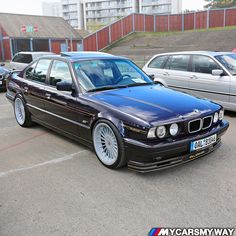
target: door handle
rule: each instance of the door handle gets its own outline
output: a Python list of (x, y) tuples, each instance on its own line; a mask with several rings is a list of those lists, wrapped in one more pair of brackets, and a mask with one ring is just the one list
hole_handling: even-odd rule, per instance
[(23, 87), (23, 92), (26, 93), (27, 93), (29, 88), (27, 87)]
[(195, 75), (193, 75), (189, 78), (193, 79), (197, 79), (199, 78)]
[(165, 76), (169, 76), (169, 74), (170, 73), (166, 72), (162, 74)]
[(47, 99), (51, 99), (51, 94), (47, 93), (46, 92), (45, 96)]

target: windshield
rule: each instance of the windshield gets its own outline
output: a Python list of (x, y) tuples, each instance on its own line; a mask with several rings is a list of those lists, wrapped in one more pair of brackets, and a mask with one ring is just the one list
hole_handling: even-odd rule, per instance
[(100, 90), (120, 88), (124, 87), (144, 85), (152, 84), (153, 82), (145, 73), (129, 60), (117, 59), (101, 59), (97, 60), (93, 60), (79, 61), (74, 63), (74, 67), (77, 74), (77, 77), (80, 82), (81, 86), (87, 91), (96, 91)]
[(229, 70), (231, 74), (236, 75), (236, 54), (228, 54), (224, 55), (216, 56), (216, 59), (222, 64)]

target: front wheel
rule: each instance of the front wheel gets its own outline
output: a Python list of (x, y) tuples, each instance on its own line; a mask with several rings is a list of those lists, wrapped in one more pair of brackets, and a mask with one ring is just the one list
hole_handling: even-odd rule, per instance
[(14, 111), (16, 120), (19, 125), (23, 127), (28, 127), (32, 125), (31, 115), (28, 110), (23, 99), (18, 95), (15, 100), (14, 103)]
[(107, 121), (103, 120), (105, 121), (100, 121), (95, 124), (93, 131), (93, 143), (95, 152), (98, 158), (102, 164), (109, 168), (113, 169), (118, 168), (123, 166), (127, 164), (125, 156), (124, 147), (124, 146), (122, 138), (119, 132), (115, 126), (111, 123)]

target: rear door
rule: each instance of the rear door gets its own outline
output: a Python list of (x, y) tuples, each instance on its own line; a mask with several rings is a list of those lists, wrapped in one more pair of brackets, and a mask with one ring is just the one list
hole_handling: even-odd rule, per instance
[(190, 65), (190, 55), (171, 55), (165, 64), (164, 69), (163, 75), (166, 79), (164, 80), (167, 81), (167, 85), (171, 88), (182, 91), (187, 92), (189, 88), (189, 79), (190, 73), (189, 75)]
[(51, 61), (50, 59), (42, 59), (34, 63), (29, 67), (26, 69), (23, 82), (22, 84), (22, 88), (25, 100), (30, 111), (35, 117), (41, 120), (45, 119), (44, 118), (44, 112), (45, 106), (44, 102), (45, 98), (45, 84), (47, 76)]
[(223, 76), (218, 76), (212, 75), (212, 70), (217, 69), (224, 70), (217, 62), (210, 57), (203, 55), (192, 55), (192, 61), (190, 81), (190, 92), (194, 95), (212, 100), (226, 106), (229, 102), (230, 96), (230, 76), (225, 72)]
[(169, 56), (167, 55), (162, 55), (155, 57), (153, 60), (146, 65), (144, 66), (143, 70), (149, 75), (154, 75), (156, 80), (160, 82), (164, 81), (166, 85), (167, 83), (167, 81), (165, 81), (166, 77), (165, 75), (166, 71), (163, 68)]

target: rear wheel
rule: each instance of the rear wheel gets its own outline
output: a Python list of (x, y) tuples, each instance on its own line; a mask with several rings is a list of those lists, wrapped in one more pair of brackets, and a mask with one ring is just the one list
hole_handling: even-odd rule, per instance
[(16, 120), (19, 125), (23, 127), (28, 127), (32, 126), (32, 124), (31, 115), (26, 106), (24, 100), (20, 97), (22, 96), (17, 96), (14, 102), (14, 111)]
[(119, 132), (113, 124), (109, 122), (104, 120), (105, 121), (100, 121), (96, 123), (94, 128), (93, 131), (93, 143), (95, 152), (98, 158), (102, 164), (109, 168), (115, 169), (123, 166), (126, 165), (126, 161), (124, 149), (124, 146), (122, 138)]

